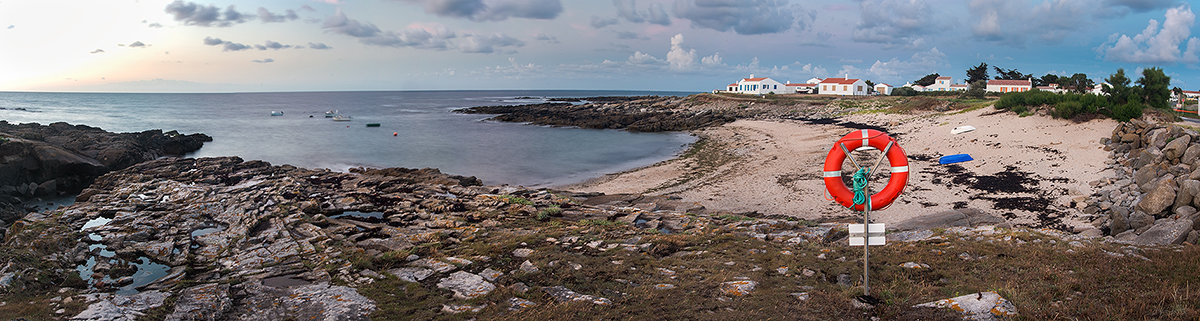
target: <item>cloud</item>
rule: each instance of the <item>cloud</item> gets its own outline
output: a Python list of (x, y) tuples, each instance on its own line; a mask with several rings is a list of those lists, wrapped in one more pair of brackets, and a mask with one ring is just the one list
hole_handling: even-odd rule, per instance
[(469, 19), (476, 21), (498, 21), (505, 20), (511, 17), (516, 18), (539, 19), (555, 19), (563, 10), (560, 0), (496, 0), (492, 1), (476, 0), (401, 0), (405, 2), (423, 5), (426, 12), (440, 16)]
[[(500, 49), (509, 49), (524, 46), (524, 41), (502, 34), (481, 35), (468, 33), (458, 34), (440, 26), (421, 26), (415, 25), (399, 31), (383, 31), (371, 23), (360, 22), (349, 18), (339, 10), (335, 15), (328, 18), (322, 26), (326, 31), (349, 36), (356, 38), (363, 44), (388, 47), (405, 47), (440, 50), (457, 49), (466, 53), (491, 53), (496, 52)], [(511, 52), (511, 50), (506, 50), (502, 52)]]
[(627, 60), (627, 62), (634, 65), (638, 65), (657, 64), (662, 62), (662, 60), (649, 54), (639, 51), (635, 51)]
[(155, 22), (156, 23), (152, 23), (148, 24), (148, 27), (151, 28), (162, 28), (163, 26), (162, 24)]
[(1140, 34), (1133, 36), (1115, 34), (1111, 35), (1108, 41), (1096, 49), (1103, 54), (1105, 60), (1135, 63), (1193, 63), (1200, 62), (1200, 39), (1191, 36), (1190, 28), (1195, 22), (1195, 14), (1186, 5), (1166, 10), (1165, 19), (1160, 28), (1157, 19), (1150, 19), (1147, 26)]
[(142, 48), (147, 47), (147, 45), (139, 41), (135, 41), (135, 42), (128, 44), (127, 46), (131, 48)]
[(267, 40), (264, 44), (260, 45), (254, 45), (255, 48), (259, 50), (269, 50), (267, 49), (275, 50), (291, 48), (294, 46), (282, 44), (278, 42)]
[(671, 68), (672, 69), (678, 71), (685, 71), (693, 69), (696, 63), (696, 53), (694, 49), (684, 49), (682, 46), (684, 40), (682, 34), (677, 34), (670, 39), (670, 49), (667, 54), (667, 61)]
[(242, 23), (246, 21), (246, 15), (236, 11), (232, 4), (222, 13), (218, 7), (211, 5), (206, 6), (180, 0), (176, 0), (166, 6), (165, 12), (172, 14), (175, 21), (180, 21), (187, 25), (191, 25), (208, 27), (212, 26), (223, 27), (227, 27), (237, 23)]
[(308, 48), (312, 49), (321, 50), (331, 49), (333, 48), (323, 43), (315, 43), (309, 42), (308, 44)]
[(1119, 10), (1128, 10), (1123, 7), (1097, 5), (1093, 0), (1054, 0), (1039, 2), (1000, 0), (972, 0), (968, 5), (968, 12), (970, 16), (972, 34), (976, 39), (997, 42), (1012, 46), (1023, 47), (1031, 37), (1035, 37), (1046, 43), (1056, 43), (1080, 33), (1093, 30), (1095, 25), (1104, 23), (1096, 20), (1123, 15)]
[(867, 70), (846, 64), (835, 76), (840, 77), (847, 74), (852, 78), (862, 78), (869, 79), (879, 82), (897, 82), (902, 83), (907, 79), (913, 79), (931, 73), (936, 72), (949, 66), (945, 61), (946, 55), (936, 48), (931, 48), (930, 50), (914, 53), (907, 61), (894, 58), (884, 61), (876, 60)]
[(95, 54), (100, 53), (104, 53), (105, 51), (101, 49), (96, 49), (88, 53)]
[(298, 16), (295, 11), (290, 9), (286, 10), (284, 14), (277, 14), (271, 13), (268, 9), (261, 7), (257, 8), (257, 13), (259, 20), (265, 23), (278, 22), (284, 22), (298, 19)]
[(674, 7), (674, 12), (677, 17), (689, 20), (695, 26), (721, 31), (727, 31), (731, 30), (739, 34), (748, 35), (775, 33), (786, 31), (796, 26), (804, 30), (815, 17), (815, 12), (801, 10), (784, 0), (676, 0)]
[(619, 39), (642, 40), (648, 40), (648, 38), (642, 36), (634, 32), (621, 31), (616, 33), (617, 38)]
[(555, 44), (559, 43), (559, 40), (555, 37), (544, 33), (540, 33), (536, 35), (535, 35), (534, 39), (536, 40), (545, 42)]
[(1148, 11), (1173, 7), (1179, 3), (1175, 0), (1104, 0), (1106, 6), (1121, 6), (1126, 7), (1136, 12), (1146, 12)]
[(647, 11), (639, 12), (636, 5), (636, 0), (612, 0), (618, 12), (618, 16), (630, 22), (639, 23), (643, 22), (661, 25), (670, 25), (670, 18), (660, 3), (653, 3), (649, 5)]
[(860, 3), (861, 20), (854, 29), (852, 39), (859, 42), (878, 43), (890, 45), (905, 45), (916, 47), (922, 44), (924, 35), (935, 33), (938, 29), (931, 15), (932, 10), (924, 0), (865, 0)]
[(259, 59), (253, 60), (252, 61), (252, 62), (259, 63), (271, 63), (275, 61), (274, 59), (270, 58), (264, 58), (266, 59), (257, 60)]
[(701, 59), (701, 64), (708, 66), (718, 66), (723, 65), (722, 57), (717, 53), (712, 54), (714, 55), (703, 57)]
[(6, 29), (14, 29), (15, 27), (15, 25), (8, 25)]
[(483, 35), (476, 35), (468, 34), (463, 36), (457, 44), (460, 50), (466, 53), (492, 53), (498, 48), (502, 48), (519, 47), (524, 46), (524, 42), (509, 36), (501, 34)]
[(205, 45), (212, 46), (222, 46), (224, 51), (238, 51), (250, 49), (253, 47), (244, 44), (236, 43), (229, 41), (225, 41), (218, 38), (206, 37), (203, 42)]
[(301, 10), (311, 12), (315, 12), (316, 10), (312, 7), (306, 4), (300, 7)]
[(615, 18), (601, 18), (596, 16), (592, 16), (590, 24), (593, 28), (599, 29), (608, 26), (617, 24), (619, 21)]

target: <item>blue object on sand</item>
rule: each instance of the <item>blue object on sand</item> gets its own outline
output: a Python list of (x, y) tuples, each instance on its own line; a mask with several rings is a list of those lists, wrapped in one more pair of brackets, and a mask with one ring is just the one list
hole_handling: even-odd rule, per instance
[(939, 164), (950, 164), (969, 161), (974, 160), (971, 156), (967, 154), (958, 154), (954, 155), (943, 156), (939, 160)]

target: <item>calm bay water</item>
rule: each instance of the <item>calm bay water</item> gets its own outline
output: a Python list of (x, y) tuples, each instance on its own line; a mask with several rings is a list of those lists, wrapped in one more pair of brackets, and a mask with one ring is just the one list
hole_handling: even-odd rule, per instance
[[(631, 133), (622, 131), (551, 127), (482, 121), (487, 115), (464, 115), (450, 112), (454, 109), (473, 106), (536, 103), (542, 99), (515, 99), (519, 97), (577, 97), (619, 95), (685, 95), (690, 93), (668, 92), (588, 91), (404, 91), (400, 92), (331, 92), (176, 94), (77, 93), (0, 93), (0, 119), (13, 123), (39, 123), (64, 122), (87, 125), (117, 132), (133, 132), (151, 129), (176, 130), (182, 133), (205, 133), (215, 139), (189, 157), (232, 156), (311, 168), (326, 168), (343, 171), (351, 167), (436, 167), (447, 173), (481, 177), (487, 184), (516, 184), (530, 186), (549, 186), (572, 183), (609, 173), (648, 165), (672, 157), (695, 139), (683, 133)], [(325, 111), (335, 109), (354, 118), (348, 122), (335, 122), (323, 117)], [(284, 111), (284, 116), (270, 116), (270, 111)], [(379, 128), (366, 128), (366, 123), (381, 123)]]

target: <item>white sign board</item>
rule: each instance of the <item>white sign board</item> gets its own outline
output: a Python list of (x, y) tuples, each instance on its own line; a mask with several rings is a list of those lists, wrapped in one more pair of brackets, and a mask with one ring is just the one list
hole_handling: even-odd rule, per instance
[(877, 224), (869, 224), (869, 231), (864, 231), (864, 224), (849, 224), (849, 241), (851, 246), (863, 246), (865, 242), (871, 245), (886, 245), (886, 240), (884, 235), (885, 229), (884, 224), (881, 223)]

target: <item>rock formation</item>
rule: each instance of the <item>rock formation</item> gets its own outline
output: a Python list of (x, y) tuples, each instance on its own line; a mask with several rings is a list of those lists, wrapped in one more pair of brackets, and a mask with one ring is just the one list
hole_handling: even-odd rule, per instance
[(0, 221), (11, 223), (27, 211), (21, 207), (22, 202), (31, 198), (73, 194), (88, 186), (97, 177), (109, 171), (125, 168), (134, 164), (166, 156), (179, 156), (197, 150), (212, 138), (202, 134), (183, 135), (173, 131), (150, 130), (138, 133), (111, 133), (98, 128), (81, 125), (71, 125), (61, 122), (43, 126), (35, 123), (15, 124), (0, 120)]

